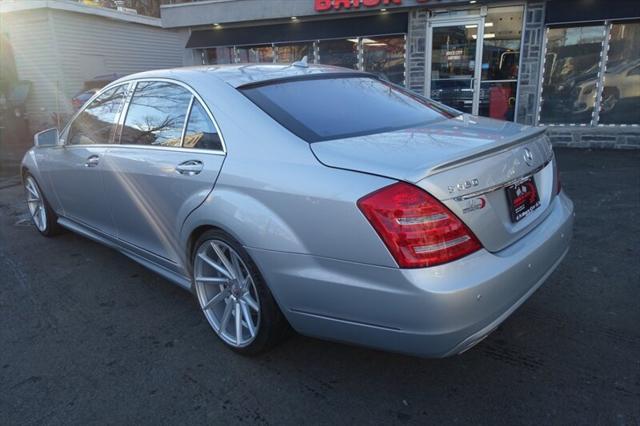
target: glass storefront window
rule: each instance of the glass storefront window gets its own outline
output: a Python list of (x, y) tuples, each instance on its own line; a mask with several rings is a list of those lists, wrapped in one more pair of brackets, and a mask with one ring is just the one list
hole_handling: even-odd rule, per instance
[(358, 38), (352, 38), (350, 39), (324, 40), (319, 41), (319, 54), (318, 63), (329, 65), (341, 66), (346, 68), (357, 69), (358, 65), (357, 51), (358, 47)]
[(236, 47), (236, 52), (240, 63), (274, 63), (274, 48), (270, 45), (264, 45), (262, 46), (246, 46)]
[(215, 48), (210, 48), (205, 50), (206, 56), (207, 64), (230, 64), (235, 62), (233, 48), (231, 47), (217, 47)]
[(398, 35), (396, 36), (362, 38), (363, 60), (364, 70), (379, 75), (396, 84), (404, 85), (405, 77), (405, 39), (404, 35)]
[(599, 115), (599, 124), (640, 124), (640, 22), (631, 22), (627, 23), (613, 23), (610, 32), (608, 57), (604, 76)]
[(603, 25), (565, 28), (549, 28), (547, 34), (547, 48), (545, 60), (541, 102), (540, 118), (539, 122), (545, 124), (589, 124), (592, 119), (598, 87), (598, 76), (605, 29)]
[(485, 19), (482, 58), (479, 115), (486, 116), (497, 119), (513, 121), (514, 117), (522, 27), (523, 9), (521, 5), (511, 7), (489, 8), (488, 13)]
[(315, 62), (313, 42), (302, 42), (300, 43), (291, 43), (279, 45), (276, 45), (276, 50), (277, 62), (282, 63), (290, 63), (302, 60), (304, 56), (307, 56), (308, 62), (313, 63)]

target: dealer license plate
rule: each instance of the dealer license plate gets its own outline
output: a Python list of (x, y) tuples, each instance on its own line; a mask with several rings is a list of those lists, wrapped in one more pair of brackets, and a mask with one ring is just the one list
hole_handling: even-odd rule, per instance
[(539, 195), (536, 185), (532, 176), (530, 178), (510, 186), (505, 189), (510, 211), (510, 216), (513, 223), (518, 222), (524, 218), (540, 206)]

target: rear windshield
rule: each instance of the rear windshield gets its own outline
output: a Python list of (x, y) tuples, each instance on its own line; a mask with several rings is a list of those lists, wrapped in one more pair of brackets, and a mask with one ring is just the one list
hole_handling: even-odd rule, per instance
[(287, 129), (308, 142), (316, 142), (385, 132), (421, 126), (460, 114), (457, 111), (442, 107), (393, 85), (371, 77), (356, 75), (347, 77), (323, 76), (293, 80), (276, 81), (242, 87), (240, 89), (249, 99)]

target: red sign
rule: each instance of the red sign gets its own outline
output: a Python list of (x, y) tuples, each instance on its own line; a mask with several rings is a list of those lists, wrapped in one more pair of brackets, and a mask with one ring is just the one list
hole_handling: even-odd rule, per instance
[(370, 8), (391, 4), (398, 5), (402, 5), (402, 0), (315, 0), (315, 10), (319, 12), (334, 10), (349, 9)]

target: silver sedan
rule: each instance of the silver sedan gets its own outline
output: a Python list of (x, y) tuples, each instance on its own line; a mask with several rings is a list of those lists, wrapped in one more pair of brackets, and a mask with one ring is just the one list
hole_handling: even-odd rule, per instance
[(543, 129), (463, 114), (363, 72), (299, 63), (291, 65), (244, 65), (145, 72), (115, 81), (95, 95), (60, 132), (54, 129), (39, 133), (21, 165), (28, 207), (39, 233), (52, 237), (63, 227), (109, 246), (194, 293), (204, 314), (220, 341), (241, 354), (257, 354), (275, 345), (291, 327), (302, 334), (420, 356), (439, 357), (461, 353), (478, 342), (499, 325), (544, 282), (568, 251), (573, 225), (573, 204), (561, 189), (552, 148)]

